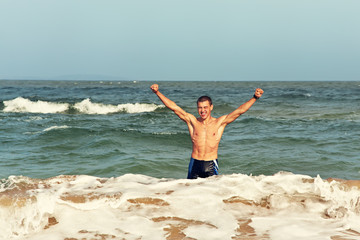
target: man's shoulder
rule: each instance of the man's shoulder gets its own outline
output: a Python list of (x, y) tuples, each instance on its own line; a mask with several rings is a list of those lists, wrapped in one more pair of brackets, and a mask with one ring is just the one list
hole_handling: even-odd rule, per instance
[(196, 122), (197, 120), (197, 119), (194, 115), (190, 113), (186, 113), (187, 116), (191, 123), (192, 122)]
[(217, 118), (216, 117), (216, 121), (218, 121), (219, 122), (224, 120), (227, 116), (228, 115), (225, 115), (221, 116)]
[(227, 118), (228, 115), (224, 115), (218, 118), (217, 119), (217, 123), (219, 124), (223, 124), (224, 123), (226, 118)]

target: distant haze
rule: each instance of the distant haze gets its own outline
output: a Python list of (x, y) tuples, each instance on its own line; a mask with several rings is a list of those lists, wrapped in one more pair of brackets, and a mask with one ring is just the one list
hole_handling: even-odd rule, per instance
[(59, 1), (45, 0), (0, 0), (0, 79), (92, 80), (266, 80), (360, 80), (360, 29), (359, 0), (303, 0), (299, 1), (279, 0), (151, 0), (109, 0), (105, 1), (87, 0), (63, 0)]

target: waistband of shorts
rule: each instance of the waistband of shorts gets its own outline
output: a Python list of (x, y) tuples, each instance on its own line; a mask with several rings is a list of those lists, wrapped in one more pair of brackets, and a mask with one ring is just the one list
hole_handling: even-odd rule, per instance
[(192, 160), (198, 161), (205, 162), (218, 161), (218, 159), (208, 160), (202, 160), (196, 159), (191, 157)]

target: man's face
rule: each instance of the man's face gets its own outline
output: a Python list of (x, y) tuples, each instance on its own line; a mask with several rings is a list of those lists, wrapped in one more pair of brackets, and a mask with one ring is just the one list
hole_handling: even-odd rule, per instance
[(211, 114), (212, 108), (213, 110), (213, 106), (212, 104), (211, 106), (209, 101), (205, 101), (203, 102), (198, 102), (197, 106), (198, 110), (198, 112), (200, 116), (203, 120), (207, 119)]

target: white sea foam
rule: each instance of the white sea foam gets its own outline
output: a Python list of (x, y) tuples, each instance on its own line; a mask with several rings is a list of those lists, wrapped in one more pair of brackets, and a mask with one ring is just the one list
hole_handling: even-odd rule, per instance
[(58, 113), (66, 111), (69, 107), (69, 104), (65, 103), (55, 103), (43, 101), (33, 101), (21, 97), (17, 97), (17, 98), (12, 100), (6, 101), (4, 101), (4, 106), (6, 107), (2, 110), (5, 112), (20, 112), (39, 113)]
[(127, 103), (129, 104), (123, 104), (115, 105), (96, 103), (92, 103), (90, 99), (86, 99), (81, 102), (74, 105), (74, 108), (83, 113), (90, 114), (106, 114), (119, 112), (136, 113), (146, 112), (150, 112), (154, 111), (161, 106), (153, 104), (143, 104), (137, 103), (133, 104)]
[(63, 126), (55, 126), (49, 127), (43, 130), (45, 132), (57, 129), (64, 129), (69, 128), (69, 127), (65, 125)]
[(72, 106), (78, 111), (83, 114), (107, 114), (120, 112), (133, 113), (151, 112), (157, 110), (155, 109), (165, 107), (161, 105), (141, 103), (131, 103), (115, 105), (98, 103), (93, 103), (90, 99), (86, 99), (73, 105), (66, 103), (61, 103), (41, 101), (32, 101), (25, 98), (19, 97), (12, 100), (4, 101), (4, 112), (43, 113), (45, 114), (50, 113), (64, 113), (69, 110)]
[(25, 239), (29, 240), (56, 239), (97, 239), (101, 236), (105, 239), (147, 239), (151, 240), (174, 239), (246, 239), (360, 239), (359, 188), (351, 188), (336, 182), (325, 181), (318, 177), (314, 179), (308, 176), (280, 173), (273, 176), (250, 176), (239, 174), (212, 177), (207, 179), (187, 180), (158, 179), (141, 175), (128, 174), (120, 177), (107, 179), (88, 176), (59, 176), (51, 179), (39, 180), (22, 177), (11, 177), (0, 185), (0, 239)]

